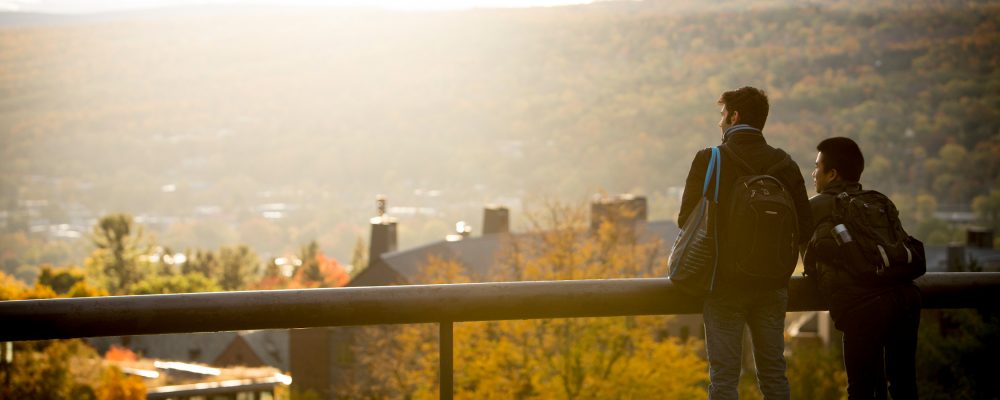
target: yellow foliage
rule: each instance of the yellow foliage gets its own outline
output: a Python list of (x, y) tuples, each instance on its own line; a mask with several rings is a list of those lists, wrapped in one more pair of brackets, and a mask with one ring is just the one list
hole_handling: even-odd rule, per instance
[(115, 367), (110, 367), (103, 372), (100, 385), (95, 392), (97, 400), (143, 400), (146, 396), (146, 388), (140, 377), (132, 376), (125, 376), (119, 368)]
[(93, 398), (93, 389), (88, 385), (97, 379), (95, 372), (99, 370), (100, 359), (94, 350), (78, 339), (15, 343), (13, 363), (7, 368), (0, 369), (0, 381), (9, 383), (0, 387), (0, 399), (80, 399)]
[(0, 271), (0, 300), (14, 300), (23, 299), (22, 294), (25, 289), (23, 283), (15, 278)]
[[(703, 344), (696, 340), (680, 341), (675, 338), (661, 338), (660, 333), (671, 317), (663, 316), (584, 318), (476, 322), (454, 324), (454, 393), (456, 398), (479, 399), (643, 399), (647, 398), (702, 399), (706, 397), (707, 364), (699, 355)], [(664, 272), (664, 255), (659, 242), (639, 242), (634, 229), (606, 221), (594, 233), (586, 230), (584, 209), (555, 204), (530, 220), (534, 231), (512, 239), (490, 278), (494, 280), (535, 280), (590, 279), (653, 276)], [(438, 396), (438, 341), (436, 324), (364, 328), (362, 336), (355, 339), (355, 353), (368, 378), (366, 385), (344, 390), (339, 394), (354, 397), (431, 399)], [(425, 265), (419, 277), (420, 283), (456, 283), (470, 281), (462, 265), (454, 260), (431, 258)]]
[(60, 297), (84, 297), (105, 296), (109, 295), (106, 290), (90, 285), (84, 280), (74, 283), (64, 295), (60, 295), (51, 287), (40, 283), (28, 288), (20, 281), (13, 277), (0, 272), (0, 301), (9, 300), (46, 299)]
[(839, 353), (830, 348), (813, 345), (802, 345), (795, 348), (788, 359), (788, 377), (792, 393), (792, 398), (815, 399), (820, 400), (825, 399), (829, 400), (846, 399), (847, 376)]
[(65, 295), (69, 297), (92, 297), (107, 296), (109, 295), (106, 289), (90, 285), (85, 281), (80, 281), (73, 285)]

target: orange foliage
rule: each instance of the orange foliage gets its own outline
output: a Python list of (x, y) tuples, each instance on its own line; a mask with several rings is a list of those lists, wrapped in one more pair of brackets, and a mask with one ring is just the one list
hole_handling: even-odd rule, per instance
[(128, 348), (120, 347), (116, 345), (112, 345), (109, 349), (104, 356), (106, 360), (111, 361), (137, 361), (137, 355)]
[(334, 258), (325, 256), (321, 253), (317, 253), (316, 258), (322, 278), (323, 279), (319, 281), (307, 279), (304, 268), (299, 268), (291, 278), (280, 275), (263, 277), (255, 284), (251, 285), (252, 289), (259, 290), (296, 289), (309, 288), (332, 287), (341, 287), (346, 285), (350, 279), (349, 275), (341, 264)]
[(349, 276), (341, 265), (336, 259), (327, 257), (320, 252), (317, 252), (316, 257), (322, 279), (321, 281), (310, 280), (306, 277), (305, 268), (299, 268), (294, 275), (291, 282), (289, 282), (289, 288), (307, 288), (330, 287), (340, 287), (346, 285), (349, 280)]
[(317, 261), (319, 262), (321, 271), (324, 277), (325, 286), (330, 287), (340, 287), (346, 285), (350, 278), (349, 276), (343, 267), (336, 259), (326, 257), (321, 253), (317, 255)]

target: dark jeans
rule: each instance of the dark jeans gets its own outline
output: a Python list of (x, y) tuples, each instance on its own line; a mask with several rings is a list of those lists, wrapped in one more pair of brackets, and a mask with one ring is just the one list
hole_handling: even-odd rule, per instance
[(848, 377), (848, 399), (885, 399), (886, 381), (893, 400), (917, 399), (915, 356), (917, 340), (917, 330), (920, 318), (921, 300), (919, 289), (912, 285), (904, 285), (845, 312), (837, 324), (844, 333), (844, 360)]
[(788, 400), (790, 395), (789, 384), (785, 373), (786, 365), (784, 357), (784, 323), (788, 297), (787, 287), (783, 289), (714, 294), (706, 299), (703, 307), (706, 335), (706, 348), (710, 369), (709, 399), (714, 400), (737, 399), (737, 390), (741, 369), (744, 328), (749, 326), (759, 387), (766, 400)]

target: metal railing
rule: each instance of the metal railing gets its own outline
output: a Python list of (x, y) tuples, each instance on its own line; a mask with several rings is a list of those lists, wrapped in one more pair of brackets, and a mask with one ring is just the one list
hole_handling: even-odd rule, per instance
[[(562, 281), (546, 281), (390, 286), (176, 294), (7, 301), (0, 302), (0, 341), (10, 341), (129, 335), (388, 324), (438, 323), (440, 330), (440, 393), (443, 400), (452, 398), (453, 360), (453, 322), (523, 319), (675, 314), (701, 313), (701, 302), (677, 289), (665, 278)], [(924, 308), (979, 308), (1000, 306), (1000, 273), (930, 273), (915, 281), (924, 295)], [(812, 280), (794, 276), (789, 286), (789, 311), (815, 311), (827, 309)]]

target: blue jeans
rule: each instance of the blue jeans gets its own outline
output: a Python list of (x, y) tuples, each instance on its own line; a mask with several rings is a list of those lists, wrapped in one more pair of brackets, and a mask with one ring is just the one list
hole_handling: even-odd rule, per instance
[(744, 326), (749, 326), (759, 387), (766, 400), (786, 400), (790, 398), (789, 384), (785, 373), (786, 365), (784, 357), (784, 324), (788, 298), (787, 288), (773, 290), (757, 291), (751, 290), (713, 294), (706, 299), (703, 307), (706, 341), (706, 348), (710, 369), (709, 399), (714, 400), (738, 399), (738, 385), (741, 368)]

